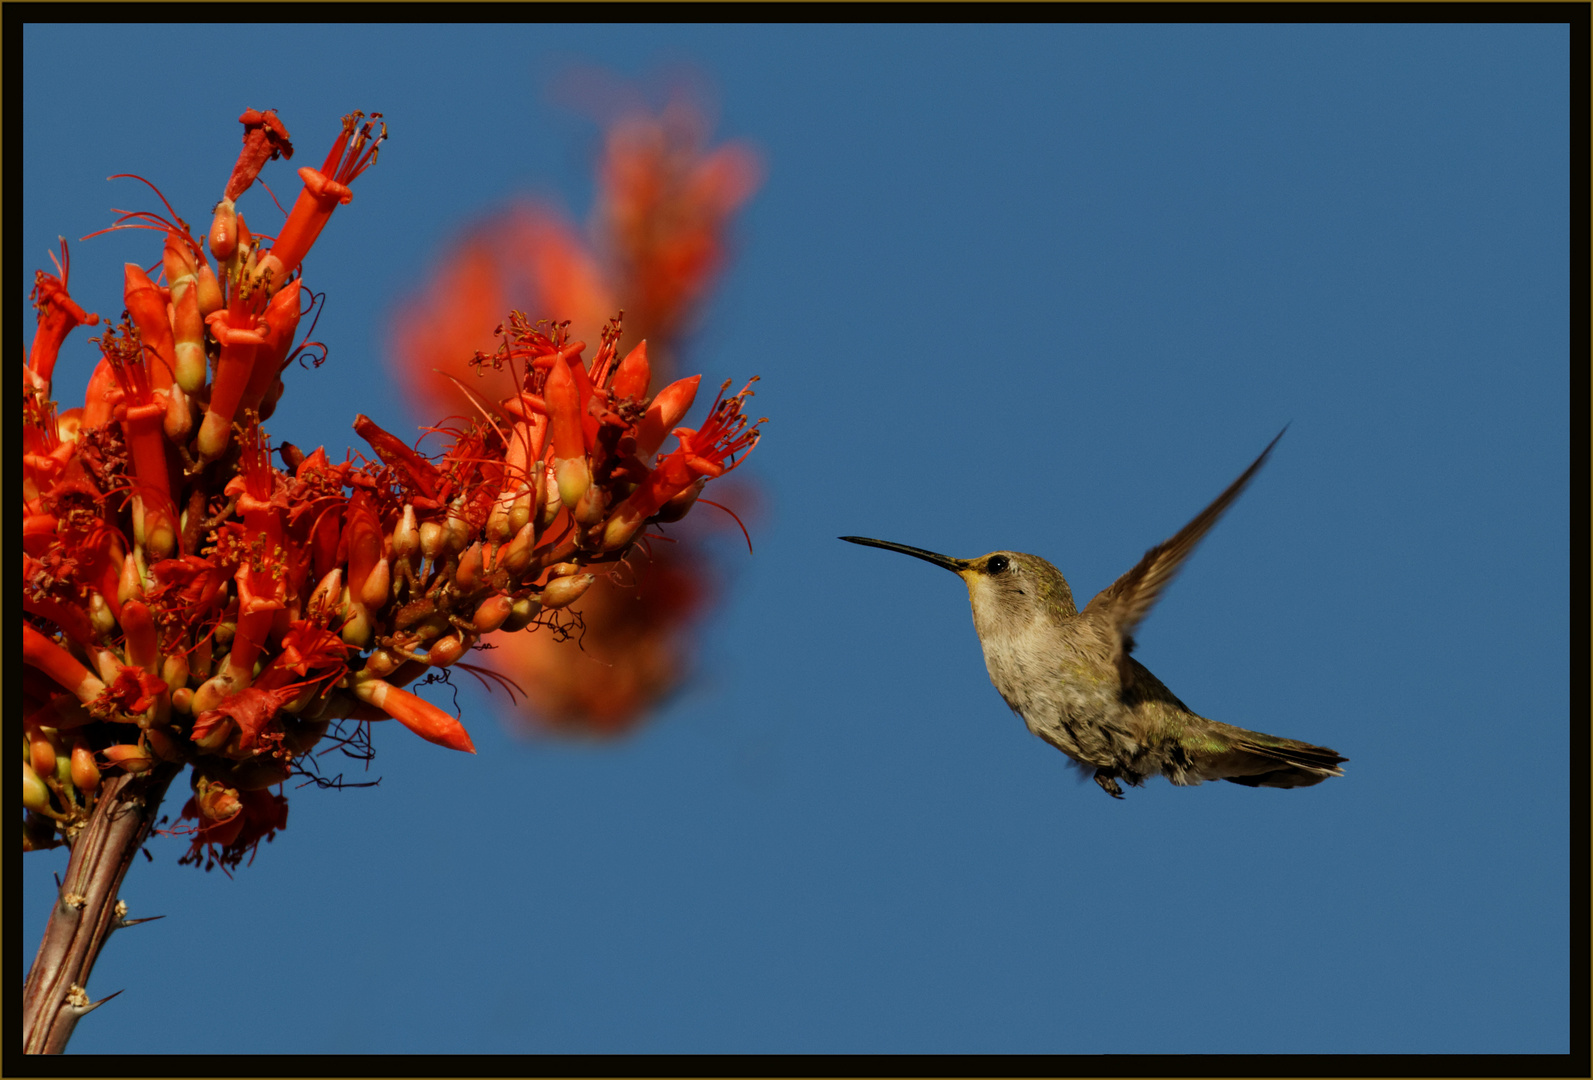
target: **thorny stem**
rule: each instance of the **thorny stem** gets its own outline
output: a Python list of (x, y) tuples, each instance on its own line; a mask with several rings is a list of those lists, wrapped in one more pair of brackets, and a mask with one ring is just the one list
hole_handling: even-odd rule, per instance
[(131, 863), (149, 835), (164, 794), (182, 766), (163, 762), (147, 773), (107, 777), (87, 823), (72, 843), (69, 863), (37, 955), (26, 981), (24, 997), (24, 1053), (62, 1053), (78, 1020), (93, 1008), (84, 990), (99, 952), (121, 917), (116, 911), (120, 886)]

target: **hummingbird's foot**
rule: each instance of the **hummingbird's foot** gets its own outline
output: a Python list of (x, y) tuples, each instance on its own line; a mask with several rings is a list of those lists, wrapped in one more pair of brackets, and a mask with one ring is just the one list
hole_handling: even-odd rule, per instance
[(1115, 777), (1114, 773), (1110, 770), (1102, 768), (1097, 770), (1094, 775), (1094, 780), (1106, 793), (1115, 798), (1120, 799), (1124, 798), (1122, 790)]

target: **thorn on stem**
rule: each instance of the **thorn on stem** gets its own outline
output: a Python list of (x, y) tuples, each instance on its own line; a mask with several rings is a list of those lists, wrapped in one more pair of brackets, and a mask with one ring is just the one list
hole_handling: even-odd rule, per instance
[(66, 996), (65, 1003), (66, 1007), (79, 1017), (91, 1012), (120, 994), (124, 990), (119, 990), (95, 1002), (89, 1002), (86, 992), (83, 987), (73, 983)]
[(135, 919), (123, 919), (119, 920), (113, 924), (113, 929), (119, 929), (134, 926), (163, 918), (166, 916), (154, 916)]

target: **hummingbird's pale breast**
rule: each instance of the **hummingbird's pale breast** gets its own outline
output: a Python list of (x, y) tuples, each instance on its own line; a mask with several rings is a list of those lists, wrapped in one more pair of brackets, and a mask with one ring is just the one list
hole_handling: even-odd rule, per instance
[(968, 569), (960, 574), (968, 588), (973, 617), (992, 684), (1030, 730), (1077, 761), (1099, 767), (1138, 753), (1138, 741), (1125, 721), (1119, 695), (1119, 684), (1107, 641), (1077, 614), (1067, 582), (1056, 568), (1036, 555), (998, 551), (970, 561)]

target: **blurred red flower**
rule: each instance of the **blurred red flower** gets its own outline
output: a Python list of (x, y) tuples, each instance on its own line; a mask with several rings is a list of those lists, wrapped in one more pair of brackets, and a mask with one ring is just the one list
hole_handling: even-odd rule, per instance
[[(500, 312), (514, 306), (569, 319), (573, 336), (592, 341), (617, 310), (623, 310), (626, 340), (644, 340), (655, 386), (673, 379), (684, 337), (692, 330), (725, 264), (732, 219), (761, 183), (762, 163), (748, 144), (712, 144), (705, 109), (679, 93), (658, 111), (626, 106), (608, 123), (598, 166), (596, 206), (584, 236), (559, 210), (524, 198), (484, 218), (452, 243), (420, 293), (399, 307), (390, 351), (394, 370), (418, 409), (442, 401), (469, 408), (460, 383), (493, 401), (512, 391), (510, 375), (466, 363), (473, 352), (491, 353)], [(692, 619), (706, 609), (716, 592), (714, 563), (669, 543), (651, 543), (648, 556), (632, 558), (626, 571), (598, 577), (576, 606), (581, 623), (567, 635), (539, 634), (495, 638), (494, 665), (527, 693), (532, 715), (544, 729), (604, 736), (626, 731), (680, 683), (689, 670)], [(684, 456), (676, 456), (681, 471), (665, 498), (693, 499)], [(757, 501), (745, 479), (738, 513)], [(664, 495), (662, 466), (650, 495)], [(659, 508), (653, 504), (633, 519), (638, 524)], [(656, 444), (641, 448), (647, 458), (660, 449)]]

